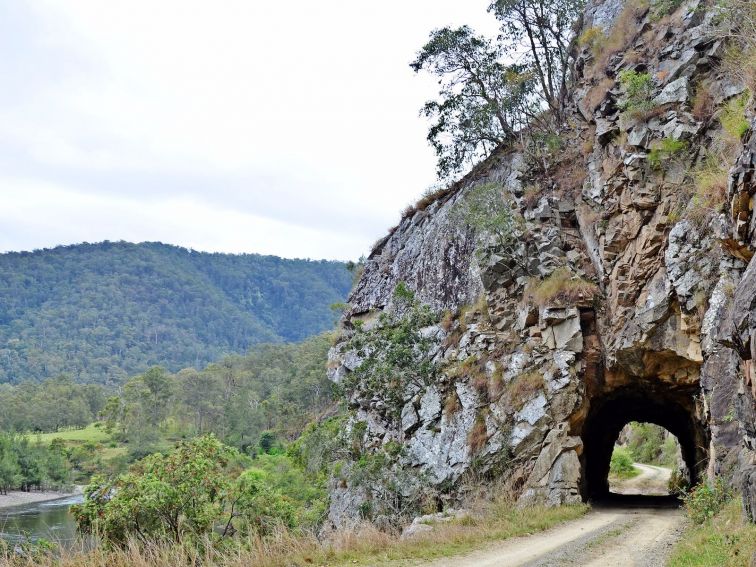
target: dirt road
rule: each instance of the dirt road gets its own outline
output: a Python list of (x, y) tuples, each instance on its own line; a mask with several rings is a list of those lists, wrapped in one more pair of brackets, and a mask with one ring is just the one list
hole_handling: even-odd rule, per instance
[(618, 494), (633, 495), (643, 494), (650, 495), (658, 495), (662, 496), (668, 494), (668, 484), (672, 471), (668, 468), (638, 463), (634, 463), (634, 467), (640, 470), (641, 474), (633, 478), (615, 483), (610, 484), (611, 491)]
[(429, 563), (426, 567), (615, 567), (661, 567), (680, 536), (685, 518), (671, 498), (652, 498), (633, 496), (654, 494), (667, 495), (666, 484), (671, 471), (660, 467), (637, 464), (641, 474), (613, 488), (615, 492), (624, 494), (602, 504), (598, 504), (584, 517), (535, 535), (504, 541), (472, 553)]
[(582, 518), (533, 536), (517, 538), (463, 556), (448, 558), (431, 563), (426, 567), (513, 567), (517, 566), (538, 567), (662, 567), (674, 544), (679, 538), (683, 522), (682, 511), (675, 509), (638, 508), (634, 509), (596, 509)]

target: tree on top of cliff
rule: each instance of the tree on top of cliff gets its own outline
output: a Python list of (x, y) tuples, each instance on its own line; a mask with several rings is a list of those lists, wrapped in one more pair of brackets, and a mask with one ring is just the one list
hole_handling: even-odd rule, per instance
[(518, 58), (537, 78), (538, 93), (558, 119), (563, 113), (567, 97), (567, 84), (570, 58), (569, 54), (575, 26), (581, 16), (585, 0), (494, 0), (488, 8), (502, 23), (501, 27), (502, 33), (499, 38), (507, 55)]
[(526, 125), (550, 128), (551, 118), (561, 119), (566, 104), (571, 43), (585, 0), (494, 0), (488, 8), (501, 22), (501, 33), (496, 42), (478, 35), (467, 26), (434, 30), (410, 66), (416, 72), (425, 70), (438, 77), (441, 86), (438, 100), (427, 101), (420, 113), (434, 120), (427, 137), (438, 157), (437, 171), (440, 179), (451, 177), (489, 154), (497, 146), (522, 134)]
[(441, 178), (449, 177), (488, 154), (497, 146), (514, 135), (524, 122), (523, 110), (532, 86), (530, 76), (522, 65), (504, 65), (501, 61), (504, 52), (500, 46), (483, 37), (474, 34), (471, 28), (463, 26), (455, 29), (443, 28), (432, 31), (429, 40), (410, 65), (415, 72), (426, 70), (440, 78), (440, 100), (428, 101), (420, 112), (425, 116), (436, 120), (426, 137), (438, 155), (438, 173)]

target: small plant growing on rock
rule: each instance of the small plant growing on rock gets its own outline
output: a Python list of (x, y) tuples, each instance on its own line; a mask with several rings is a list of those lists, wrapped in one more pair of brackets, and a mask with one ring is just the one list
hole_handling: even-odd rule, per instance
[(528, 185), (523, 192), (522, 203), (527, 209), (531, 209), (535, 207), (538, 203), (540, 199), (541, 195), (541, 191), (537, 186), (533, 185)]
[(443, 409), (444, 415), (448, 418), (454, 415), (461, 407), (460, 401), (455, 389), (453, 387), (445, 398)]
[(626, 2), (623, 9), (617, 17), (608, 35), (605, 40), (601, 42), (601, 47), (600, 52), (595, 54), (596, 59), (592, 69), (595, 75), (597, 71), (605, 71), (608, 66), (611, 59), (615, 55), (626, 49), (637, 33), (640, 26), (638, 24), (639, 20), (644, 14), (649, 5), (647, 0), (635, 0), (630, 2)]
[(496, 363), (489, 385), (489, 399), (492, 400), (498, 399), (505, 389), (504, 370), (500, 363)]
[(723, 62), (724, 73), (734, 78), (737, 82), (747, 85), (753, 94), (756, 90), (756, 4), (751, 0), (720, 0), (716, 1), (717, 17), (715, 22), (718, 27), (718, 36), (727, 40), (728, 45)]
[(605, 99), (608, 93), (614, 86), (615, 82), (613, 78), (605, 77), (598, 82), (597, 84), (593, 85), (584, 98), (583, 103), (591, 112), (594, 112), (601, 104)]
[(626, 100), (621, 107), (625, 114), (632, 118), (637, 118), (653, 109), (652, 97), (653, 91), (653, 83), (651, 75), (646, 72), (640, 73), (634, 70), (624, 70), (619, 73), (619, 80), (624, 92), (626, 96)]
[(728, 101), (724, 108), (720, 117), (720, 122), (725, 132), (735, 140), (739, 141), (748, 130), (750, 126), (749, 122), (746, 118), (745, 113), (750, 97), (750, 92), (746, 91), (745, 93)]
[(671, 159), (680, 153), (687, 149), (688, 145), (686, 141), (668, 137), (656, 142), (648, 155), (648, 161), (652, 168), (657, 169), (661, 169), (662, 163)]
[(714, 101), (711, 91), (711, 85), (706, 82), (701, 82), (696, 89), (692, 104), (691, 111), (696, 120), (703, 122), (708, 121), (713, 116), (715, 108)]
[(652, 19), (660, 19), (674, 12), (683, 4), (684, 0), (652, 0)]
[(730, 159), (720, 153), (709, 153), (701, 162), (693, 172), (695, 190), (689, 201), (685, 216), (697, 226), (702, 226), (712, 215), (721, 211), (726, 201), (728, 177), (728, 166)]
[(463, 361), (454, 365), (446, 371), (447, 375), (453, 379), (467, 378), (471, 386), (481, 395), (487, 395), (489, 388), (489, 382), (485, 367), (487, 361), (487, 357), (469, 356)]
[(441, 320), (439, 324), (444, 331), (448, 333), (452, 328), (454, 324), (454, 315), (451, 310), (446, 310), (443, 314)]

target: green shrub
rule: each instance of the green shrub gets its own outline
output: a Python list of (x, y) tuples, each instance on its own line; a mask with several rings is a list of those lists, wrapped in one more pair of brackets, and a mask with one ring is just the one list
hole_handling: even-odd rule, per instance
[[(253, 462), (253, 467), (241, 474), (237, 481), (237, 491), (246, 504), (239, 509), (247, 517), (253, 519), (249, 527), (260, 533), (268, 533), (278, 524), (294, 527), (312, 528), (318, 526), (327, 511), (327, 492), (326, 488), (327, 476), (323, 474), (316, 476), (309, 474), (299, 466), (295, 459), (284, 455), (262, 455)], [(261, 515), (267, 516), (265, 521), (254, 519)]]
[(650, 73), (640, 73), (633, 70), (624, 70), (619, 73), (619, 81), (627, 98), (627, 100), (622, 104), (621, 108), (632, 117), (636, 117), (652, 109), (653, 105), (652, 101), (653, 83)]
[(661, 449), (661, 454), (659, 460), (660, 464), (674, 469), (677, 465), (679, 446), (675, 437), (671, 435), (664, 439)]
[(722, 478), (718, 478), (711, 484), (704, 482), (697, 485), (683, 498), (686, 511), (690, 519), (695, 523), (700, 524), (711, 518), (719, 512), (733, 496), (732, 491), (726, 484)]
[(633, 459), (629, 450), (623, 447), (615, 446), (611, 457), (610, 466), (610, 474), (620, 478), (629, 478), (637, 475), (638, 472), (633, 465)]
[(676, 11), (682, 4), (684, 0), (653, 0), (652, 5), (652, 18), (659, 19)]
[(156, 453), (133, 465), (128, 472), (111, 481), (96, 475), (84, 491), (84, 502), (71, 508), (81, 532), (96, 534), (109, 544), (126, 545), (130, 537), (136, 537), (169, 540), (179, 543), (186, 541), (196, 542), (210, 534), (224, 515), (227, 498), (233, 483), (228, 471), (239, 455), (235, 450), (225, 446), (211, 435), (180, 443), (166, 455)]
[(408, 287), (406, 283), (402, 281), (399, 281), (396, 286), (394, 290), (394, 298), (403, 301), (407, 302), (411, 302), (414, 300), (415, 296), (414, 292), (410, 289)]
[(668, 160), (686, 149), (688, 145), (686, 141), (668, 137), (666, 137), (654, 144), (648, 155), (649, 164), (655, 169), (659, 169), (664, 161)]
[(745, 113), (750, 97), (750, 92), (747, 91), (740, 96), (734, 98), (727, 102), (720, 117), (720, 122), (725, 132), (735, 139), (740, 140), (750, 126), (749, 122), (746, 118)]
[(699, 525), (693, 524), (686, 527), (678, 543), (673, 550), (666, 565), (670, 567), (743, 567), (754, 564), (751, 558), (756, 557), (756, 525), (746, 520), (740, 499), (732, 499), (724, 508), (709, 521)]
[(348, 458), (348, 446), (343, 434), (345, 416), (336, 416), (317, 423), (312, 423), (307, 426), (300, 437), (288, 447), (288, 455), (295, 463), (309, 474), (314, 475), (328, 475), (334, 468), (343, 466), (342, 459)]
[(342, 382), (345, 392), (352, 393), (358, 389), (366, 396), (378, 396), (393, 410), (393, 417), (398, 419), (403, 405), (403, 395), (408, 384), (426, 385), (432, 382), (439, 368), (430, 355), (432, 339), (421, 333), (421, 329), (438, 322), (440, 318), (429, 306), (421, 304), (404, 285), (397, 285), (394, 298), (399, 308), (396, 312), (385, 312), (380, 315), (376, 325), (369, 330), (359, 327), (344, 347), (346, 351), (353, 351), (363, 358), (362, 363)]

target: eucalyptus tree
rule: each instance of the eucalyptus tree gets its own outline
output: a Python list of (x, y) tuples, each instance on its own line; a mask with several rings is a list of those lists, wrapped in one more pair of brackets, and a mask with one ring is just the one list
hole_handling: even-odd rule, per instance
[(458, 173), (489, 153), (500, 144), (513, 138), (526, 121), (528, 94), (532, 88), (532, 77), (524, 65), (512, 64), (508, 65), (503, 62), (504, 50), (501, 45), (475, 33), (468, 25), (457, 28), (444, 27), (431, 32), (429, 40), (417, 54), (410, 66), (415, 72), (426, 71), (439, 78), (439, 99), (426, 102), (421, 111), (422, 115), (433, 120), (427, 138), (438, 156), (437, 170), (439, 177), (446, 178)]
[(568, 93), (568, 87), (571, 45), (580, 22), (585, 2), (581, 0), (495, 0), (490, 4), (489, 9), (501, 23), (501, 33), (499, 39), (506, 54), (528, 68), (536, 79), (537, 91), (553, 114), (560, 119), (564, 111)]

